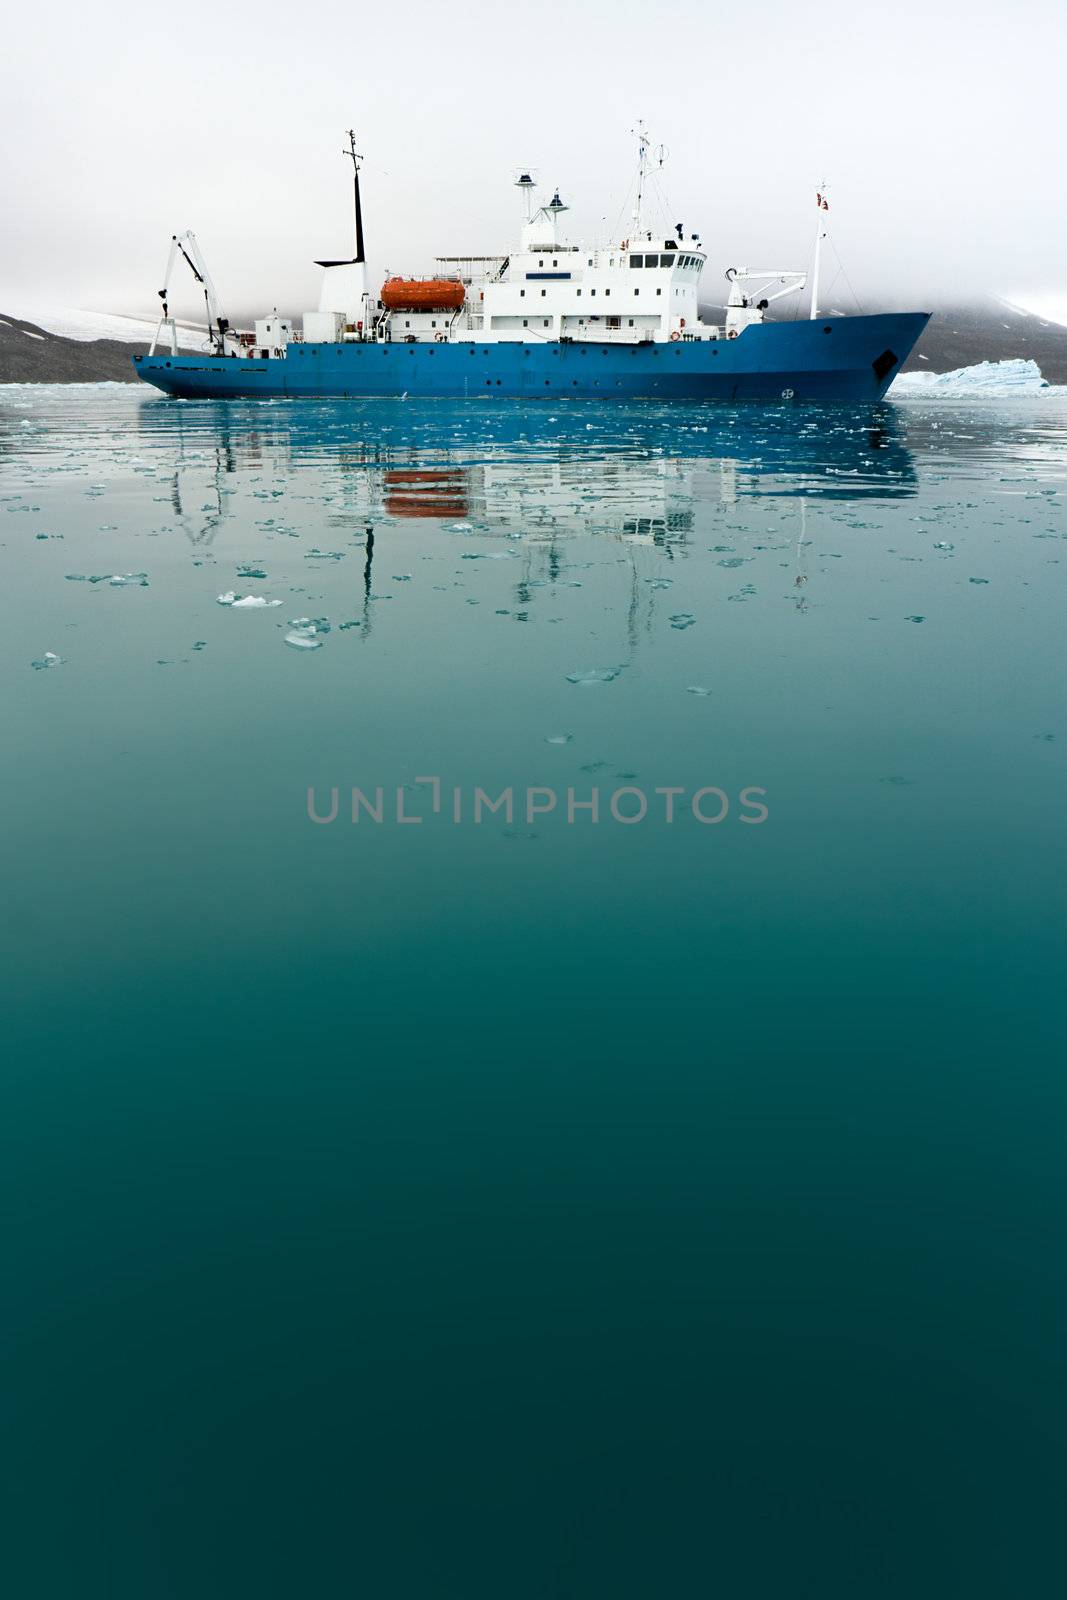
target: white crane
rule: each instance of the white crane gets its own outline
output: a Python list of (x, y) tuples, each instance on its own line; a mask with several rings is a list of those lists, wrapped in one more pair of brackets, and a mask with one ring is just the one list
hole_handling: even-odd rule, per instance
[(208, 335), (215, 353), (226, 354), (228, 337), (237, 353), (237, 342), (230, 331), (230, 323), (222, 314), (217, 292), (194, 233), (188, 230), (180, 235), (173, 235), (166, 268), (163, 288), (158, 291), (162, 304), (162, 316), (150, 349), (149, 354), (154, 354), (162, 329), (169, 327), (172, 353), (177, 355), (177, 330), (175, 320), (170, 314), (168, 301), (171, 277), (179, 256), (185, 261), (203, 290), (207, 314)]
[[(805, 286), (806, 274), (780, 269), (731, 268), (726, 271), (726, 279), (731, 285), (727, 303), (726, 329), (728, 337), (735, 337), (749, 324), (763, 322), (763, 313), (772, 302), (787, 295), (799, 292)], [(782, 286), (772, 290), (774, 283)], [(749, 288), (750, 283), (754, 283), (757, 287)]]

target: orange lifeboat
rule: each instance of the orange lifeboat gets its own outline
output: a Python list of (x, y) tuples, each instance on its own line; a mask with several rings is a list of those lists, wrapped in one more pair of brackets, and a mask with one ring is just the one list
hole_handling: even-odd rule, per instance
[(393, 277), (383, 283), (380, 297), (383, 305), (389, 311), (429, 312), (458, 310), (465, 302), (465, 287), (458, 279), (408, 279)]

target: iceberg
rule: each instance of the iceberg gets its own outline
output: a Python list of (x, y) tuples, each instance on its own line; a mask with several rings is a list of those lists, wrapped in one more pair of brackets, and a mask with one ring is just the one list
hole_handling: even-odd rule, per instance
[(894, 380), (889, 392), (890, 398), (931, 397), (966, 398), (1007, 398), (1043, 392), (1065, 392), (1049, 385), (1033, 359), (1011, 359), (1000, 361), (989, 361), (944, 373), (920, 372), (903, 373)]

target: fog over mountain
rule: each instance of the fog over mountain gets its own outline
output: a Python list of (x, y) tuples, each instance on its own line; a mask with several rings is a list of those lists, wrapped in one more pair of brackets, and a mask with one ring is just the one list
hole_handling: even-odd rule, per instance
[[(354, 124), (364, 154), (365, 221), (372, 272), (429, 270), (436, 254), (500, 252), (513, 244), (519, 215), (514, 170), (525, 164), (564, 194), (569, 235), (586, 240), (625, 232), (638, 117), (670, 152), (650, 191), (664, 220), (700, 232), (709, 252), (707, 294), (729, 264), (804, 268), (812, 251), (816, 186), (829, 182), (831, 239), (824, 270), (825, 293), (848, 309), (877, 295), (916, 306), (1020, 288), (1067, 290), (1067, 217), (1060, 202), (1060, 83), (1066, 31), (1060, 4), (1024, 0), (1009, 15), (989, 4), (797, 7), (783, 0), (727, 13), (695, 0), (659, 8), (631, 0), (546, 0), (535, 7), (471, 2), (456, 10), (416, 0), (399, 11), (323, 0), (295, 11), (272, 0), (238, 0), (224, 8), (195, 0), (175, 14), (108, 0), (91, 13), (62, 0), (49, 11), (28, 7), (7, 22), (0, 113), (6, 157), (0, 182), (5, 231), (0, 300), (152, 313), (171, 232), (194, 227), (231, 313), (316, 304), (316, 257), (346, 253), (351, 243), (350, 176), (341, 155), (344, 129)], [(191, 279), (175, 299), (182, 314), (198, 310)]]

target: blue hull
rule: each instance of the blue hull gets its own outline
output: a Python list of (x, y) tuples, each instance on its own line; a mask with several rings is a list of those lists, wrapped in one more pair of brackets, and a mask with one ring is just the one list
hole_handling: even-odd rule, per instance
[(291, 344), (284, 358), (265, 360), (203, 356), (144, 355), (133, 358), (138, 376), (171, 395), (182, 397), (395, 397), (402, 394), (453, 398), (504, 395), (558, 399), (570, 396), (654, 396), (661, 399), (721, 400), (871, 401), (881, 399), (929, 320), (927, 312), (886, 314), (749, 326), (737, 339), (633, 345), (557, 342), (536, 345), (516, 342)]

